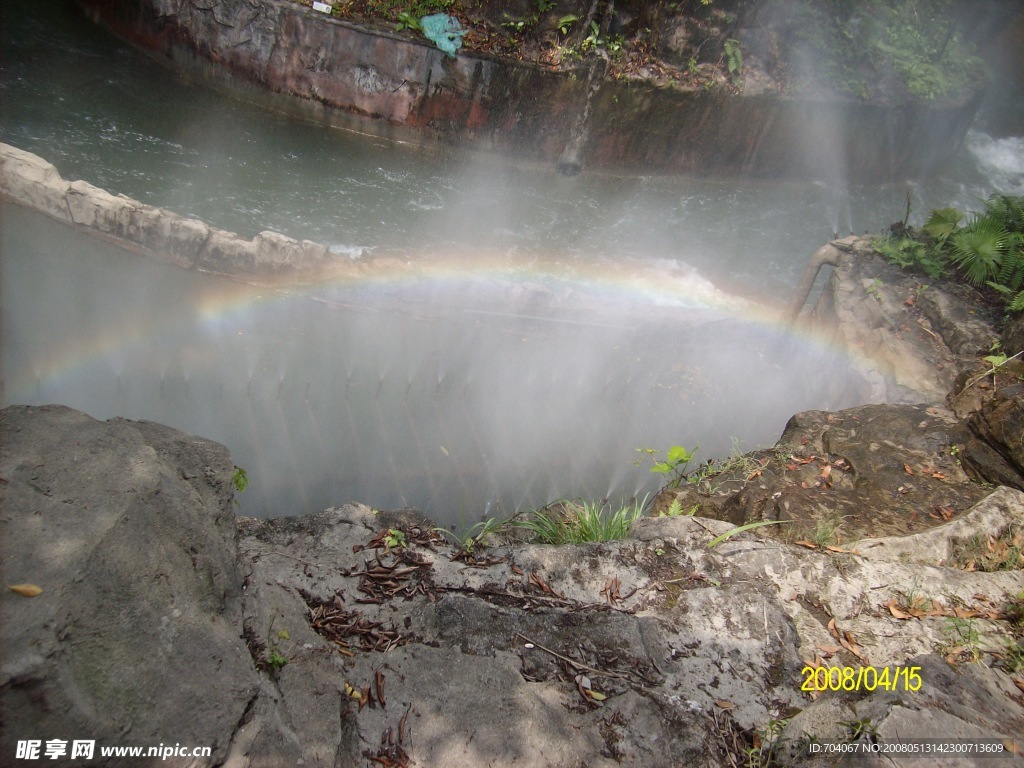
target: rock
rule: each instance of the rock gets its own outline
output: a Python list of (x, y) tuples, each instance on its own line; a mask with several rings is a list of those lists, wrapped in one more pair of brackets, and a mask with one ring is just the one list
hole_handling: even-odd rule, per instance
[(940, 524), (963, 513), (988, 493), (966, 475), (955, 454), (959, 424), (944, 408), (919, 405), (866, 405), (835, 412), (811, 411), (793, 415), (776, 446), (706, 468), (696, 488), (714, 503), (701, 505), (705, 514), (714, 514), (737, 525), (760, 520), (785, 520), (790, 524), (776, 528), (774, 533), (790, 540), (803, 539), (837, 545), (856, 538), (913, 533)]
[[(0, 685), (5, 751), (21, 738), (96, 738), (99, 745), (176, 743), (212, 746), (209, 764), (233, 768), (322, 765), (722, 766), (740, 764), (753, 736), (799, 711), (785, 733), (795, 751), (805, 734), (851, 740), (839, 724), (858, 721), (877, 734), (1010, 738), (1020, 732), (1022, 707), (1004, 656), (1014, 631), (1006, 618), (1022, 610), (1020, 571), (980, 572), (956, 568), (960, 544), (1024, 525), (1024, 493), (1003, 487), (944, 529), (825, 552), (740, 533), (707, 545), (733, 529), (730, 522), (686, 516), (642, 519), (628, 540), (561, 547), (504, 542), (500, 535), (470, 551), (448, 544), (415, 509), (381, 513), (357, 504), (296, 518), (237, 521), (238, 547), (231, 515), (231, 463), (223, 447), (148, 422), (97, 421), (64, 407), (9, 408), (0, 413), (4, 575), (8, 583), (38, 583), (44, 592), (28, 599), (8, 590), (2, 606), (4, 655)], [(842, 692), (813, 699), (802, 689), (808, 667), (824, 663), (842, 667), (918, 665), (924, 692)], [(975, 632), (969, 648), (950, 648), (949, 622), (969, 615)], [(994, 664), (950, 666), (935, 653), (961, 660), (967, 652)]]
[(210, 227), (200, 221), (147, 205), (122, 195), (115, 195), (82, 181), (69, 182), (61, 178), (55, 167), (36, 156), (0, 143), (0, 193), (14, 202), (76, 227), (82, 232), (118, 242), (123, 247), (187, 268), (197, 268), (251, 278), (283, 277), (289, 279), (302, 279), (314, 276), (353, 274), (361, 269), (349, 259), (330, 255), (326, 245), (307, 240), (300, 241), (275, 232), (263, 231), (251, 239)]
[(976, 314), (977, 303), (959, 293), (941, 292), (922, 284), (919, 279), (886, 262), (874, 252), (867, 238), (846, 238), (846, 247), (838, 251), (838, 263), (811, 315), (813, 327), (840, 348), (856, 350), (855, 367), (873, 387), (867, 402), (880, 403), (935, 403), (944, 401), (959, 370), (975, 362), (977, 354), (985, 354), (998, 338), (990, 323)]
[[(812, 701), (799, 691), (803, 660), (833, 654), (830, 665), (897, 665), (942, 648), (954, 606), (999, 606), (1022, 588), (1017, 573), (976, 573), (906, 561), (893, 549), (865, 545), (863, 555), (822, 553), (740, 534), (709, 550), (706, 544), (732, 524), (687, 516), (641, 520), (631, 540), (575, 546), (501, 545), (467, 555), (441, 542), (421, 517), (382, 515), (358, 504), (287, 520), (241, 520), (241, 558), (248, 571), (245, 611), (251, 646), (288, 659), (269, 675), (229, 765), (352, 763), (363, 757), (406, 756), (422, 765), (728, 765), (729, 745), (792, 709), (811, 712), (801, 723), (814, 722)], [(978, 733), (1006, 737), (1016, 732), (1017, 703), (1000, 715), (1002, 701), (1016, 695), (1005, 671), (987, 670), (966, 676), (996, 680), (972, 691)], [(979, 533), (996, 508), (1015, 526), (1024, 520), (1024, 495), (1005, 488), (959, 523), (964, 536), (975, 522)], [(935, 694), (940, 713), (908, 710), (897, 725), (916, 732), (945, 715), (967, 717), (960, 703)], [(910, 626), (886, 607), (920, 600), (926, 590), (935, 612)], [(977, 619), (984, 646), (998, 652), (1011, 632), (1000, 620)], [(575, 676), (583, 673), (603, 701), (587, 701)], [(936, 669), (921, 663), (923, 675), (949, 677), (944, 660)], [(382, 542), (386, 531), (409, 547), (389, 549)]]
[[(261, 696), (243, 733), (257, 734), (249, 750), (254, 765), (308, 764), (327, 755), (378, 754), (388, 730), (418, 764), (429, 765), (717, 765), (718, 745), (712, 732), (717, 719), (728, 719), (714, 702), (731, 701), (735, 717), (750, 726), (766, 717), (777, 701), (798, 701), (789, 684), (775, 691), (764, 669), (783, 679), (797, 673), (793, 631), (774, 599), (753, 582), (712, 585), (698, 580), (658, 593), (650, 572), (686, 573), (686, 556), (678, 553), (659, 563), (655, 544), (630, 541), (572, 547), (522, 546), (481, 551), (478, 561), (452, 560), (455, 550), (438, 542), (428, 529), (412, 527), (404, 533), (414, 560), (370, 545), (387, 525), (364, 506), (353, 505), (293, 520), (242, 521), (241, 559), (250, 566), (245, 619), (262, 647), (277, 645), (290, 661), (275, 674), (275, 689)], [(324, 611), (347, 617), (335, 626), (376, 627), (374, 633), (352, 634), (339, 646), (310, 627)], [(400, 578), (379, 577), (380, 587), (366, 587), (367, 574), (382, 565), (415, 572)], [(588, 701), (573, 678), (583, 672), (605, 701)], [(346, 687), (369, 691), (377, 703), (361, 706)], [(764, 637), (764, 616), (776, 627), (776, 636)], [(289, 726), (302, 722), (302, 738), (290, 738)], [(382, 673), (383, 707), (376, 681)], [(397, 586), (394, 598), (380, 595)], [(276, 634), (287, 627), (287, 641)]]
[[(908, 660), (906, 667), (915, 668), (920, 680), (920, 690), (910, 691), (900, 685), (893, 691), (827, 693), (794, 718), (785, 728), (777, 756), (793, 767), (834, 764), (815, 760), (809, 755), (808, 738), (814, 736), (821, 742), (839, 744), (858, 741), (864, 744), (885, 742), (892, 743), (932, 740), (948, 743), (990, 739), (1001, 745), (1007, 742), (1006, 724), (1013, 724), (1018, 734), (1024, 731), (1024, 709), (1009, 677), (1001, 671), (975, 663), (954, 668), (938, 655), (930, 654)], [(1002, 756), (935, 756), (925, 761), (930, 765), (953, 766), (1019, 766), (1023, 761), (1004, 750)], [(923, 756), (905, 753), (849, 759), (841, 765), (913, 767), (921, 765)], [(856, 739), (851, 733), (856, 729), (861, 731)]]
[(1008, 488), (998, 488), (979, 502), (960, 518), (911, 536), (896, 536), (864, 539), (850, 544), (850, 548), (874, 559), (886, 559), (928, 565), (945, 565), (961, 550), (972, 545), (974, 540), (980, 538), (984, 541), (1005, 535), (1024, 519), (1024, 509), (1021, 505), (1021, 496)]
[(95, 739), (99, 746), (176, 744), (211, 747), (210, 765), (223, 762), (233, 734), (259, 683), (241, 634), (240, 590), (232, 500), (232, 463), (224, 447), (156, 424), (115, 419), (103, 423), (63, 406), (10, 407), (0, 411), (0, 508), (2, 512), (3, 577), (6, 584), (29, 582), (43, 588), (40, 595), (29, 600), (6, 590), (0, 605), (3, 657), (0, 690), (4, 719), (0, 748), (7, 757), (15, 754), (15, 739)]
[(1017, 312), (1008, 323), (1003, 333), (1004, 350), (1007, 355), (1019, 354), (1024, 352), (1024, 312)]
[(968, 417), (958, 435), (959, 458), (968, 472), (979, 481), (1004, 485), (1024, 490), (1024, 384), (1016, 383), (998, 390), (994, 396)]
[(63, 180), (55, 167), (38, 156), (7, 145), (0, 145), (0, 191), (6, 197), (65, 223), (72, 223), (71, 214), (67, 207), (66, 197), (70, 186), (69, 182)]

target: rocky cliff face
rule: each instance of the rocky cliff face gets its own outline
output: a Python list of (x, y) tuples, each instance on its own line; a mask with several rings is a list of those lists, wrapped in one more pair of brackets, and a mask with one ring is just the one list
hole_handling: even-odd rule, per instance
[(156, 746), (160, 744), (211, 747), (210, 765), (226, 758), (232, 734), (258, 687), (258, 677), (241, 636), (241, 580), (236, 560), (236, 535), (232, 502), (232, 463), (225, 447), (154, 424), (119, 420), (101, 422), (62, 406), (6, 408), (0, 415), (0, 488), (2, 572), (5, 585), (34, 584), (43, 592), (28, 598), (6, 589), (2, 599), (0, 702), (4, 713), (0, 748), (5, 764), (14, 763), (18, 740), (95, 740), (98, 746)]

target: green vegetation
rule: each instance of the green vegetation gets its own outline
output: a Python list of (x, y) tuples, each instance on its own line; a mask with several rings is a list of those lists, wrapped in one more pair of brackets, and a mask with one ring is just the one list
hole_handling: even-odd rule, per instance
[(373, 16), (397, 21), (402, 17), (418, 20), (423, 16), (450, 11), (456, 4), (456, 0), (365, 0), (365, 8), (367, 13)]
[(240, 493), (244, 492), (247, 488), (249, 484), (246, 471), (242, 467), (235, 466), (232, 481), (236, 491)]
[(839, 532), (843, 523), (843, 517), (834, 512), (823, 516), (815, 521), (813, 529), (804, 528), (793, 532), (790, 537), (795, 541), (799, 541), (805, 544), (812, 544), (822, 551), (830, 546), (836, 546), (840, 544), (840, 537)]
[(877, 728), (868, 716), (858, 720), (849, 722), (841, 721), (840, 725), (844, 726), (848, 730), (849, 738), (851, 743), (866, 739), (873, 742), (878, 738)]
[(1012, 525), (998, 536), (976, 536), (955, 546), (950, 557), (951, 565), (972, 571), (991, 572), (1019, 570), (1024, 569), (1024, 526)]
[(726, 68), (730, 78), (734, 85), (738, 85), (740, 80), (743, 64), (743, 57), (739, 42), (734, 39), (727, 39), (724, 43), (724, 52), (726, 64)]
[(607, 502), (600, 504), (588, 501), (561, 501), (531, 512), (527, 519), (516, 524), (531, 533), (540, 542), (551, 544), (559, 544), (609, 541), (623, 539), (629, 534), (635, 521), (641, 517), (647, 501), (646, 497), (641, 501), (634, 500), (614, 511)]
[(468, 554), (472, 555), (477, 548), (485, 548), (490, 545), (490, 536), (499, 534), (507, 525), (507, 521), (500, 521), (495, 518), (489, 518), (478, 522), (471, 527), (461, 536), (448, 529), (437, 527), (434, 530), (446, 536), (461, 548), (459, 549)]
[(959, 98), (987, 76), (985, 65), (962, 40), (950, 10), (951, 0), (819, 0), (801, 6), (794, 19), (797, 38), (804, 46), (814, 70), (805, 74), (809, 82), (824, 85), (858, 98), (911, 96), (924, 101)]
[(401, 549), (407, 546), (406, 534), (401, 529), (390, 528), (386, 531), (383, 542), (388, 549)]
[(708, 548), (713, 548), (723, 541), (737, 534), (747, 531), (770, 525), (786, 523), (790, 521), (780, 520), (761, 520), (736, 527), (716, 537), (705, 546)]
[(986, 286), (997, 294), (1009, 312), (1024, 311), (1024, 196), (993, 195), (985, 203), (985, 210), (966, 219), (958, 210), (951, 208), (934, 210), (920, 232), (916, 233), (904, 223), (893, 227), (898, 231), (874, 243), (875, 249), (893, 263), (905, 269), (918, 269), (932, 278), (957, 276), (976, 286)]
[(776, 751), (778, 741), (790, 720), (784, 719), (771, 720), (763, 727), (756, 729), (752, 745), (744, 749), (744, 755), (747, 759), (746, 768), (771, 768), (782, 764)]
[(273, 626), (276, 616), (271, 619), (268, 629), (269, 641), (266, 648), (266, 656), (257, 662), (259, 667), (274, 674), (278, 673), (289, 661), (283, 652), (279, 643), (290, 639), (290, 634), (287, 629), (282, 629), (273, 635)]
[(699, 504), (695, 504), (687, 510), (684, 510), (681, 503), (678, 498), (672, 500), (667, 510), (661, 512), (658, 516), (668, 517), (687, 516), (694, 516), (699, 508)]
[(397, 22), (395, 26), (396, 31), (401, 31), (407, 29), (414, 31), (422, 31), (423, 27), (419, 17), (406, 11), (402, 11), (397, 14)]
[(976, 621), (972, 618), (963, 618), (955, 616), (948, 618), (945, 633), (947, 639), (942, 651), (947, 654), (947, 660), (951, 657), (958, 658), (962, 654), (966, 653), (973, 662), (977, 663), (981, 658), (980, 637)]
[[(673, 488), (678, 488), (682, 481), (686, 479), (686, 467), (693, 458), (700, 446), (696, 446), (693, 450), (688, 450), (682, 446), (677, 445), (669, 448), (663, 461), (656, 458), (660, 451), (652, 448), (636, 448), (637, 452), (649, 456), (653, 464), (649, 471), (670, 476), (668, 487)], [(642, 458), (633, 463), (638, 467), (642, 462)]]

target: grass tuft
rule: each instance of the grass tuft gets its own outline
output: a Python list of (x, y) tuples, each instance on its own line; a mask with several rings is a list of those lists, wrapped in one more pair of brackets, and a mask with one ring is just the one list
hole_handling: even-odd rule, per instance
[(642, 516), (647, 500), (646, 496), (642, 501), (634, 500), (614, 511), (607, 502), (599, 503), (588, 501), (561, 501), (531, 512), (526, 520), (519, 522), (519, 526), (528, 531), (538, 541), (549, 544), (571, 544), (617, 540), (627, 538), (635, 521)]

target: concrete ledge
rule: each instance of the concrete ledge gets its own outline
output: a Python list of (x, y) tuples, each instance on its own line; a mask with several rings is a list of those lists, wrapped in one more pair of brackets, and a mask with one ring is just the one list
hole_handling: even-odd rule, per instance
[(14, 203), (38, 212), (90, 234), (112, 240), (130, 249), (139, 251), (184, 268), (202, 269), (247, 278), (279, 277), (301, 279), (331, 273), (357, 272), (366, 267), (329, 253), (326, 245), (307, 240), (300, 241), (275, 232), (264, 231), (249, 240), (234, 233), (214, 228), (197, 219), (184, 217), (121, 195), (116, 195), (83, 181), (70, 182), (62, 178), (55, 167), (38, 156), (5, 144), (0, 144), (0, 196)]

